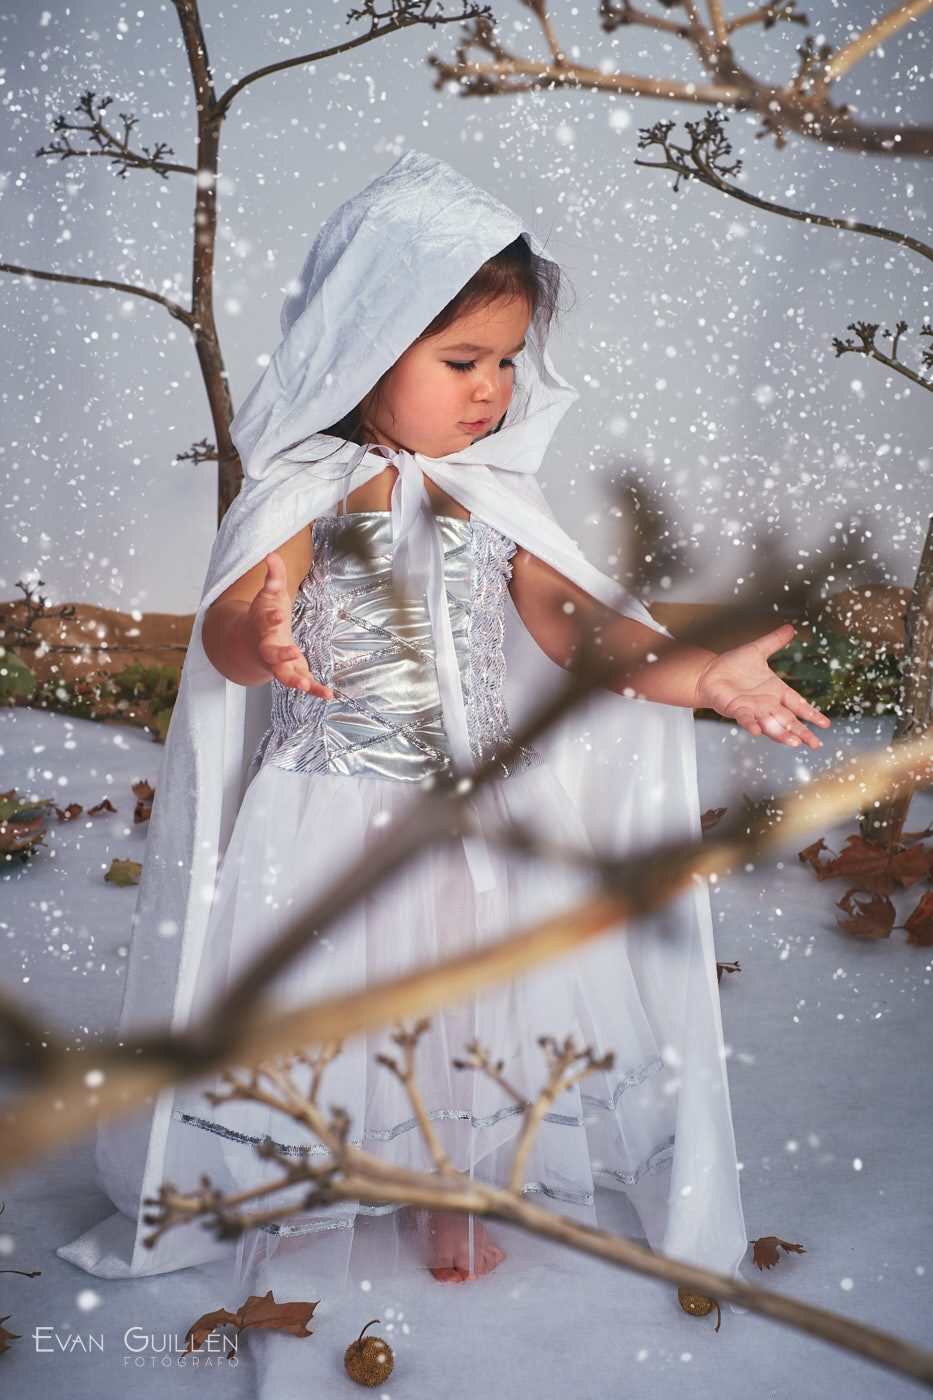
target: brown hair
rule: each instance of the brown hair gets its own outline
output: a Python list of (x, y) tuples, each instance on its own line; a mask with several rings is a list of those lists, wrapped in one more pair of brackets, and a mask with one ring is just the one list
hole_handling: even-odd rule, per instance
[[(502, 297), (524, 297), (530, 307), (532, 319), (540, 316), (544, 339), (559, 308), (561, 287), (560, 271), (555, 264), (535, 256), (521, 234), (514, 241), (485, 261), (458, 293), (437, 315), (413, 343), (438, 335), (460, 317)], [(365, 440), (365, 418), (378, 412), (384, 383), (391, 371), (391, 366), (366, 395), (337, 422), (319, 432), (360, 444)], [(276, 458), (289, 454), (310, 439), (304, 438), (274, 454)], [(491, 431), (499, 431), (505, 415)], [(327, 457), (317, 457), (314, 462), (324, 461)]]

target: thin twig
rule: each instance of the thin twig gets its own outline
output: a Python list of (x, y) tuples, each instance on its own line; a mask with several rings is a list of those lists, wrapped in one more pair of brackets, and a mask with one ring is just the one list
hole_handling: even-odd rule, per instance
[(56, 273), (38, 269), (28, 268), (6, 262), (0, 262), (0, 270), (29, 278), (114, 290), (149, 300), (161, 305), (167, 309), (170, 315), (192, 330), (194, 326), (194, 317), (189, 310), (161, 294), (140, 286), (107, 279), (90, 278), (77, 275)]

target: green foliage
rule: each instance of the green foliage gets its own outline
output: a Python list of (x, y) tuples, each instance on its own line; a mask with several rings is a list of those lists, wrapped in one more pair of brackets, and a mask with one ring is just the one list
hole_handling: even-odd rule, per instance
[(35, 675), (18, 654), (10, 648), (0, 645), (0, 705), (12, 705), (14, 695), (30, 695), (35, 687)]
[(47, 809), (55, 803), (53, 798), (25, 801), (19, 796), (15, 788), (0, 794), (0, 821), (8, 821), (12, 819), (24, 820), (30, 818), (47, 815)]
[(148, 703), (157, 724), (163, 716), (165, 731), (177, 696), (180, 677), (180, 668), (173, 665), (153, 665), (145, 667), (138, 661), (127, 666), (110, 677), (110, 683), (116, 698), (117, 709), (123, 710), (141, 701)]
[(830, 717), (845, 717), (882, 714), (893, 711), (898, 703), (901, 683), (901, 668), (897, 658), (872, 643), (852, 635), (843, 635), (814, 629), (812, 637), (804, 640), (796, 639), (769, 658), (769, 665), (783, 680)]
[[(39, 848), (43, 837), (49, 808), (54, 805), (54, 798), (25, 800), (13, 788), (0, 794), (0, 871), (17, 862), (24, 863), (29, 861)], [(27, 844), (21, 844), (25, 834), (32, 837)]]
[(95, 702), (99, 697), (99, 687), (90, 682), (70, 681), (57, 678), (43, 682), (36, 686), (29, 707), (70, 714), (82, 718), (95, 719)]
[(144, 666), (136, 660), (119, 671), (95, 680), (50, 680), (35, 688), (31, 706), (91, 719), (125, 718), (131, 721), (139, 715), (143, 716), (147, 728), (154, 729), (158, 741), (164, 741), (178, 691), (180, 668), (172, 665)]
[[(810, 638), (796, 638), (768, 658), (768, 664), (774, 672), (830, 718), (876, 715), (893, 712), (899, 704), (902, 675), (899, 660), (881, 647), (853, 635), (843, 635), (814, 628)], [(723, 719), (715, 710), (702, 709), (693, 711), (704, 718)]]

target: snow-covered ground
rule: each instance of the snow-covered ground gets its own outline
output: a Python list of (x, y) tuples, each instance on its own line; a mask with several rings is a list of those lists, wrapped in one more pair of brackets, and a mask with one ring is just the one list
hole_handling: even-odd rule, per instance
[[(891, 1397), (917, 1393), (918, 1386), (879, 1367), (760, 1317), (724, 1311), (721, 1329), (681, 1312), (673, 1288), (593, 1261), (590, 1285), (555, 1268), (508, 1275), (508, 1261), (486, 1279), (454, 1286), (415, 1276), (318, 1304), (308, 1338), (244, 1332), (237, 1366), (126, 1363), (125, 1329), (181, 1337), (195, 1317), (216, 1306), (236, 1306), (225, 1264), (121, 1283), (95, 1279), (57, 1257), (54, 1251), (113, 1210), (95, 1187), (90, 1136), (2, 1183), (2, 1268), (42, 1271), (37, 1279), (1, 1274), (4, 1326), (21, 1335), (0, 1361), (7, 1394), (22, 1397), (171, 1397), (205, 1389), (229, 1399), (300, 1400), (354, 1393), (342, 1365), (343, 1351), (368, 1319), (378, 1317), (396, 1353), (395, 1371), (380, 1394), (399, 1400), (468, 1396), (669, 1397), (677, 1385), (697, 1400), (827, 1395)], [(933, 1340), (933, 1135), (931, 955), (896, 929), (887, 941), (861, 944), (836, 928), (834, 903), (845, 887), (837, 881), (819, 885), (792, 848), (713, 887), (717, 956), (743, 968), (722, 978), (721, 999), (749, 1240), (770, 1233), (807, 1247), (762, 1274), (747, 1259), (742, 1272), (750, 1280), (924, 1344)], [(162, 749), (134, 730), (24, 710), (0, 712), (0, 785), (90, 807), (109, 796), (118, 813), (50, 826), (46, 852), (0, 881), (0, 979), (13, 995), (76, 1048), (113, 1029), (119, 1005), (135, 890), (103, 883), (112, 858), (144, 859), (147, 825), (134, 826), (131, 783), (142, 776), (156, 784)], [(853, 750), (874, 747), (891, 733), (886, 720), (834, 723), (821, 751), (797, 753), (712, 721), (697, 724), (703, 809), (799, 783)], [(102, 1333), (104, 1352), (58, 1351), (56, 1338)], [(933, 819), (933, 797), (916, 798), (908, 825), (915, 830)], [(814, 832), (838, 850), (852, 825)], [(916, 886), (896, 901), (901, 921), (920, 897)]]

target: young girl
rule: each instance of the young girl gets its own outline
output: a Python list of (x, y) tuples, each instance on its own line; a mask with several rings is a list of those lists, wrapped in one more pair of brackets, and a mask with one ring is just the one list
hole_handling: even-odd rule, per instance
[[(571, 908), (598, 887), (580, 863), (513, 854), (496, 838), (511, 822), (579, 852), (623, 852), (700, 831), (691, 708), (704, 705), (781, 744), (819, 746), (808, 726), (830, 722), (771, 672), (766, 658), (794, 635), (787, 624), (724, 654), (658, 640), (668, 636), (627, 592), (588, 563), (549, 511), (534, 474), (574, 391), (556, 372), (545, 347), (559, 292), (559, 269), (515, 214), (441, 161), (410, 151), (325, 223), (282, 310), (283, 341), (232, 424), (246, 479), (216, 538), (156, 789), (119, 1030), (193, 1025), (276, 937), (379, 844), (437, 773), (467, 774), (500, 754), (549, 689), (580, 661), (580, 638), (596, 638), (614, 679), (542, 739), (514, 751), (470, 800), (475, 827), (460, 840), (438, 839), (323, 930), (265, 991), (263, 1005), (290, 1009), (462, 953)], [(524, 1112), (490, 1075), (452, 1065), (475, 1040), (528, 1104), (547, 1079), (542, 1035), (615, 1057), (562, 1095), (543, 1117), (521, 1190), (573, 1219), (645, 1240), (652, 1248), (735, 1275), (745, 1248), (707, 892), (697, 884), (653, 915), (610, 930), (571, 955), (437, 1009), (415, 1051), (418, 1086), (441, 1146), (460, 1171), (504, 1185)], [(286, 1153), (328, 1156), (314, 1135), (266, 1106), (230, 1098), (218, 1076), (179, 1085), (98, 1131), (98, 1170), (119, 1213), (57, 1252), (92, 1273), (122, 1277), (197, 1264), (230, 1248), (192, 1226), (170, 1230), (148, 1251), (139, 1203), (164, 1181), (192, 1190), (205, 1172), (220, 1191), (244, 1189), (280, 1175), (253, 1147), (268, 1136)], [(366, 1236), (374, 1269), (425, 1268), (440, 1282), (508, 1273), (520, 1257), (572, 1266), (572, 1251), (539, 1250), (520, 1232), (467, 1215), (340, 1199), (250, 1232), (237, 1245), (240, 1274), (284, 1245), (301, 1252), (315, 1287), (345, 1287), (351, 1253)], [(390, 1163), (430, 1172), (434, 1166), (401, 1082), (375, 1059), (399, 1053), (388, 1028), (349, 1038), (325, 1072), (321, 1104), (347, 1110), (350, 1141)]]

